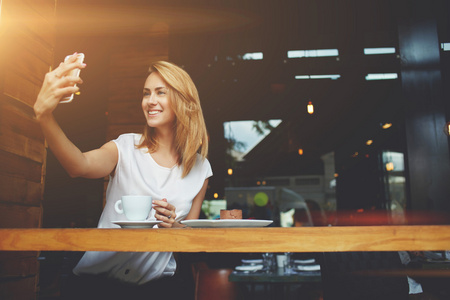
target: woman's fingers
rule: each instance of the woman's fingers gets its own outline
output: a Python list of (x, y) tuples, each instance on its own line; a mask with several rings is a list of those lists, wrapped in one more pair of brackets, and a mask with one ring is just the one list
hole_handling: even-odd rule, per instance
[[(64, 63), (60, 63), (58, 67), (52, 71), (46, 74), (43, 86), (43, 89), (59, 88), (63, 88), (77, 84), (83, 83), (82, 79), (78, 76), (73, 76), (77, 74), (69, 73), (73, 70), (77, 68), (83, 68), (87, 65), (76, 62), (76, 57), (74, 56)], [(71, 60), (75, 59), (75, 61)]]
[(53, 74), (54, 72), (54, 76), (58, 78), (62, 78), (71, 74), (71, 71), (75, 69), (82, 69), (86, 67), (86, 63), (80, 63), (77, 59), (77, 53), (76, 53), (71, 56), (64, 62), (61, 62), (57, 68), (52, 71)]
[(167, 220), (173, 220), (176, 218), (175, 209), (172, 210), (170, 209), (159, 207), (154, 207), (155, 211), (155, 216), (158, 215), (165, 218)]
[(175, 222), (175, 217), (168, 218), (168, 216), (167, 215), (163, 215), (158, 213), (155, 213), (155, 218), (160, 221), (163, 221), (157, 225), (160, 227), (163, 227), (168, 228), (172, 227)]
[(35, 103), (34, 108), (35, 113), (38, 120), (43, 116), (49, 114), (56, 108), (60, 101), (64, 96), (79, 92), (79, 87), (74, 85), (83, 83), (82, 79), (76, 74), (72, 74), (72, 71), (78, 68), (80, 69), (85, 68), (86, 64), (77, 61), (77, 53), (69, 57), (65, 62), (61, 62), (59, 66), (45, 75), (44, 81)]
[(70, 95), (78, 92), (79, 91), (79, 87), (75, 86), (69, 86), (62, 88), (58, 90), (55, 94), (55, 96), (59, 99), (66, 95)]
[(153, 207), (155, 210), (155, 218), (158, 220), (162, 221), (162, 223), (158, 224), (161, 227), (172, 227), (173, 223), (174, 223), (176, 218), (176, 214), (175, 212), (176, 208), (174, 206), (167, 202), (167, 199), (164, 199), (160, 200), (153, 200)]
[(175, 208), (174, 206), (167, 202), (167, 199), (163, 198), (165, 199), (159, 200), (154, 200), (152, 201), (154, 209), (155, 208), (162, 208), (170, 210), (174, 210)]
[(75, 84), (82, 84), (83, 82), (80, 77), (72, 76), (68, 76), (60, 78), (55, 74), (49, 73), (46, 77), (43, 87), (41, 89), (41, 96), (45, 98), (49, 97), (50, 98), (54, 98), (59, 99), (64, 95), (75, 93), (79, 91), (79, 87), (75, 86)]
[(62, 78), (61, 79), (61, 86), (72, 86), (76, 84), (82, 84), (83, 82), (83, 81), (80, 77), (76, 76), (66, 76)]

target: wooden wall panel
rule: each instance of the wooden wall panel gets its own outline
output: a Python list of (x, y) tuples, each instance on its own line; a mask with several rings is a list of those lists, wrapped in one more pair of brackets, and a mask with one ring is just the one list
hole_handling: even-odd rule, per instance
[[(46, 148), (44, 138), (37, 123), (34, 118), (33, 105), (37, 96), (45, 74), (52, 67), (55, 38), (55, 18), (56, 0), (2, 0), (1, 4), (0, 49), (0, 208), (0, 228), (29, 228), (42, 227), (42, 198), (44, 187), (46, 156)], [(39, 265), (37, 259), (39, 252), (0, 253), (0, 299), (36, 299), (38, 291)]]
[(28, 31), (21, 31), (19, 36), (15, 34), (14, 39), (10, 36), (5, 37), (8, 47), (4, 47), (3, 56), (8, 58), (3, 62), (4, 74), (4, 82), (3, 93), (15, 99), (32, 106), (39, 91), (42, 80), (46, 72), (48, 72), (53, 60), (52, 49)]
[(112, 125), (108, 126), (107, 139), (107, 140), (111, 140), (117, 138), (120, 134), (127, 133), (135, 133), (142, 132), (145, 125), (141, 124), (128, 124), (130, 125), (124, 124), (118, 124), (116, 125)]
[(19, 31), (29, 31), (28, 35), (39, 38), (43, 43), (51, 48), (55, 45), (55, 18), (56, 0), (2, 0), (2, 22), (6, 29), (5, 35), (13, 39), (14, 39)]
[(37, 162), (42, 163), (45, 156), (45, 143), (43, 135), (38, 124), (34, 118), (34, 113), (30, 107), (18, 101), (4, 97), (0, 105), (0, 149), (22, 156)]
[(16, 280), (4, 280), (0, 286), (0, 299), (5, 300), (28, 299), (36, 299), (37, 294), (37, 290), (35, 288), (36, 283), (35, 280), (35, 276), (31, 276), (21, 279), (20, 281)]
[(119, 49), (111, 54), (111, 64), (110, 69), (115, 71), (110, 73), (109, 86), (108, 109), (108, 139), (118, 137), (113, 134), (128, 132), (142, 132), (143, 127), (145, 120), (141, 108), (142, 90), (148, 73), (148, 69), (151, 62), (159, 60), (168, 60), (168, 32), (165, 36), (147, 40), (143, 41), (139, 44), (133, 43), (131, 48)]
[(10, 202), (22, 203), (28, 205), (33, 205), (37, 206), (41, 204), (41, 199), (42, 187), (41, 182), (34, 182), (21, 178), (13, 177), (4, 174), (0, 174), (0, 202)]
[(114, 72), (112, 72), (110, 78), (132, 78), (134, 77), (142, 80), (141, 76), (146, 74), (151, 63), (155, 61), (168, 59), (168, 46), (163, 39), (158, 39), (159, 42), (154, 44), (148, 49), (141, 49), (135, 48), (125, 52), (121, 52), (113, 54), (114, 61), (112, 62)]
[(22, 77), (17, 73), (5, 70), (5, 77), (3, 83), (4, 87), (3, 94), (25, 103), (29, 105), (33, 105), (35, 100), (35, 96), (38, 94), (40, 87), (37, 85)]
[(113, 92), (108, 98), (108, 102), (137, 101), (139, 104), (142, 97), (142, 91), (147, 75), (148, 67), (143, 69), (141, 65), (141, 67), (138, 71), (140, 76), (132, 75), (134, 76), (120, 78), (116, 77), (110, 78), (109, 82)]
[[(44, 61), (45, 57), (40, 58), (36, 56), (32, 49), (27, 49), (22, 43), (18, 43), (15, 41), (11, 41), (8, 45), (8, 50), (7, 55), (11, 53), (10, 57), (5, 64), (5, 68), (10, 72), (15, 74), (19, 74), (23, 79), (26, 79), (39, 87), (42, 82), (43, 77), (45, 73), (49, 71), (49, 66), (48, 61)], [(26, 38), (21, 38), (22, 40)]]
[(0, 175), (7, 175), (11, 177), (16, 177), (39, 183), (41, 182), (42, 164), (33, 161), (21, 156), (17, 155), (11, 153), (6, 151), (0, 150)]
[(40, 206), (29, 206), (5, 203), (0, 203), (0, 228), (39, 228), (41, 224), (42, 210)]
[[(114, 124), (128, 125), (131, 124), (135, 125), (140, 124), (145, 124), (145, 118), (142, 110), (140, 101), (129, 101), (127, 102), (110, 102), (108, 106), (108, 117), (110, 120), (114, 120)], [(141, 131), (143, 126), (140, 127)]]
[(33, 251), (23, 251), (19, 252), (0, 252), (0, 266), (1, 274), (8, 274), (9, 277), (25, 277), (39, 273), (38, 272), (38, 265), (34, 263), (37, 258), (37, 252)]

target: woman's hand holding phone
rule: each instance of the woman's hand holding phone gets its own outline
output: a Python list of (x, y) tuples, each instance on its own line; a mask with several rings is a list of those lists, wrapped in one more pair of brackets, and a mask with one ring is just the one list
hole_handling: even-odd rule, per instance
[[(79, 64), (83, 64), (84, 60), (84, 54), (82, 53), (77, 53), (79, 54), (70, 55), (66, 56), (65, 60), (63, 61), (66, 63), (73, 61), (73, 56), (77, 57), (76, 58), (75, 63)], [(79, 77), (81, 70), (82, 69), (77, 67), (75, 68), (70, 70), (66, 76), (75, 77)], [(74, 93), (69, 94), (71, 95), (67, 95), (59, 102), (62, 103), (68, 103), (72, 101), (74, 96)], [(73, 85), (75, 88), (77, 83), (76, 82)]]
[(48, 113), (52, 113), (53, 111), (59, 103), (66, 103), (71, 101), (73, 97), (73, 94), (79, 91), (79, 87), (76, 85), (83, 83), (79, 75), (81, 69), (85, 68), (86, 64), (83, 64), (84, 54), (75, 53), (69, 56), (56, 68), (46, 74), (43, 84), (37, 98), (34, 108), (37, 119)]

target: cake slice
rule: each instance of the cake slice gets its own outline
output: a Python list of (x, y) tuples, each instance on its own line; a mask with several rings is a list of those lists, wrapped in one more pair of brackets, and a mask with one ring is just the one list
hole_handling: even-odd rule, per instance
[(220, 210), (220, 219), (242, 219), (242, 210), (240, 209), (235, 209), (231, 210)]

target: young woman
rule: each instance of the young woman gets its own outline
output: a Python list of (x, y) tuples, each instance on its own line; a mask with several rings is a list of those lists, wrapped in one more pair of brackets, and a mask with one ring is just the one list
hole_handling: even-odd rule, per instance
[[(79, 91), (73, 84), (82, 84), (81, 78), (65, 75), (75, 68), (86, 68), (85, 64), (77, 63), (75, 53), (69, 60), (47, 74), (34, 107), (36, 117), (41, 126), (50, 148), (62, 165), (72, 177), (100, 178), (110, 175), (110, 180), (106, 194), (106, 204), (99, 221), (98, 228), (112, 228), (119, 227), (111, 222), (125, 218), (114, 211), (114, 203), (124, 195), (137, 194), (153, 196), (153, 209), (149, 219), (163, 221), (157, 225), (164, 228), (181, 226), (179, 220), (198, 219), (212, 169), (206, 157), (208, 149), (207, 133), (197, 90), (189, 75), (185, 71), (173, 64), (166, 62), (157, 62), (151, 65), (143, 90), (142, 108), (146, 121), (143, 134), (125, 134), (95, 150), (83, 153), (67, 138), (55, 120), (52, 113), (63, 96)], [(168, 278), (175, 274), (176, 264), (172, 253), (86, 252), (73, 271), (82, 278), (102, 278), (92, 286), (98, 288), (103, 298), (108, 290), (112, 296), (119, 296), (121, 290), (129, 296), (130, 291), (128, 286), (139, 286), (138, 290), (152, 290), (152, 294), (159, 292), (167, 298), (168, 293), (173, 294), (177, 291), (162, 291), (164, 284), (172, 284)]]

